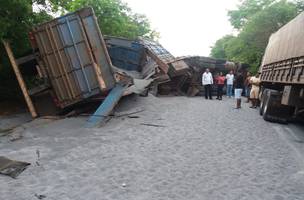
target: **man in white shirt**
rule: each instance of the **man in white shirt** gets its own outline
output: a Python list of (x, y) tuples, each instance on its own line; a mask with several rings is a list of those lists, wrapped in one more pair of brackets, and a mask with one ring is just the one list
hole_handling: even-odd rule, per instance
[(205, 72), (203, 73), (202, 78), (202, 84), (204, 87), (205, 93), (205, 97), (207, 100), (209, 96), (209, 99), (212, 99), (212, 90), (213, 78), (211, 73), (208, 68), (207, 68)]
[(229, 74), (226, 75), (227, 85), (227, 91), (226, 95), (230, 98), (232, 97), (233, 85), (234, 80), (234, 76), (233, 71), (230, 71)]

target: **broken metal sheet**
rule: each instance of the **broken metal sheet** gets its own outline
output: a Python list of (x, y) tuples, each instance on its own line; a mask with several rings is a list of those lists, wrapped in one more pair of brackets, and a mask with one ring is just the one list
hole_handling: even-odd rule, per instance
[(146, 91), (148, 87), (153, 81), (153, 79), (147, 79), (149, 80), (141, 79), (133, 79), (133, 82), (134, 84), (127, 88), (124, 94), (125, 95), (129, 95), (133, 93), (138, 94), (142, 94)]
[(125, 87), (119, 84), (117, 84), (110, 92), (106, 98), (105, 99), (92, 116), (91, 116), (86, 124), (87, 129), (88, 128), (92, 128), (105, 121), (108, 116), (109, 116), (116, 105), (123, 95), (125, 90)]
[(145, 51), (144, 46), (137, 41), (135, 40), (131, 40), (124, 38), (120, 38), (108, 36), (105, 39), (107, 46), (109, 54), (113, 64), (117, 67), (125, 70), (142, 72), (141, 71), (145, 61)]
[(15, 178), (27, 168), (30, 164), (30, 163), (18, 161), (8, 159), (8, 158), (1, 156), (0, 157), (0, 174), (6, 175), (11, 177), (14, 178)]
[(112, 66), (113, 71), (119, 73), (119, 74), (123, 74), (129, 76), (133, 78), (139, 79), (143, 78), (141, 73), (136, 71), (131, 71), (119, 68), (115, 66)]

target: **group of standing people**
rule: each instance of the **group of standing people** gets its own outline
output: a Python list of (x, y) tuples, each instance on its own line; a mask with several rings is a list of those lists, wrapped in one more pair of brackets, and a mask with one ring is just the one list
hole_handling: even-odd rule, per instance
[(236, 108), (239, 109), (241, 108), (241, 97), (244, 89), (245, 98), (246, 97), (248, 98), (247, 102), (251, 101), (252, 103), (251, 108), (257, 108), (258, 103), (260, 79), (258, 74), (255, 76), (251, 76), (250, 72), (248, 72), (246, 77), (243, 76), (242, 73), (238, 73), (235, 75), (231, 70), (225, 77), (221, 71), (214, 79), (208, 67), (205, 72), (203, 73), (202, 78), (202, 85), (204, 86), (205, 94), (205, 99), (212, 99), (212, 85), (215, 83), (217, 86), (217, 99), (222, 101), (223, 89), (226, 82), (226, 94), (228, 98), (233, 97), (233, 87), (234, 89), (234, 96), (236, 100)]

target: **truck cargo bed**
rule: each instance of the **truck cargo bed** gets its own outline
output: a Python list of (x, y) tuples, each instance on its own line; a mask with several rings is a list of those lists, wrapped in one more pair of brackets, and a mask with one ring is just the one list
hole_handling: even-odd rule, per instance
[(92, 8), (85, 8), (80, 10), (55, 19), (35, 27), (32, 32), (32, 45), (34, 49), (38, 50), (40, 57), (37, 58), (42, 66), (39, 66), (45, 69), (46, 75), (53, 89), (55, 102), (61, 109), (85, 99), (111, 89), (115, 84), (115, 80), (111, 68), (112, 65), (102, 36)]

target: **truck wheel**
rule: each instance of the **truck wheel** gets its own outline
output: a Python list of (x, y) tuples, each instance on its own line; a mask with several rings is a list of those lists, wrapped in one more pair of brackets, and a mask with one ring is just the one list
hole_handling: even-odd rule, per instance
[(272, 122), (285, 124), (288, 123), (288, 117), (284, 111), (282, 112), (277, 112), (283, 109), (284, 110), (285, 110), (283, 106), (280, 103), (280, 99), (281, 99), (280, 95), (278, 91), (269, 90), (266, 94), (264, 100), (262, 113), (263, 117), (264, 120), (267, 121)]

